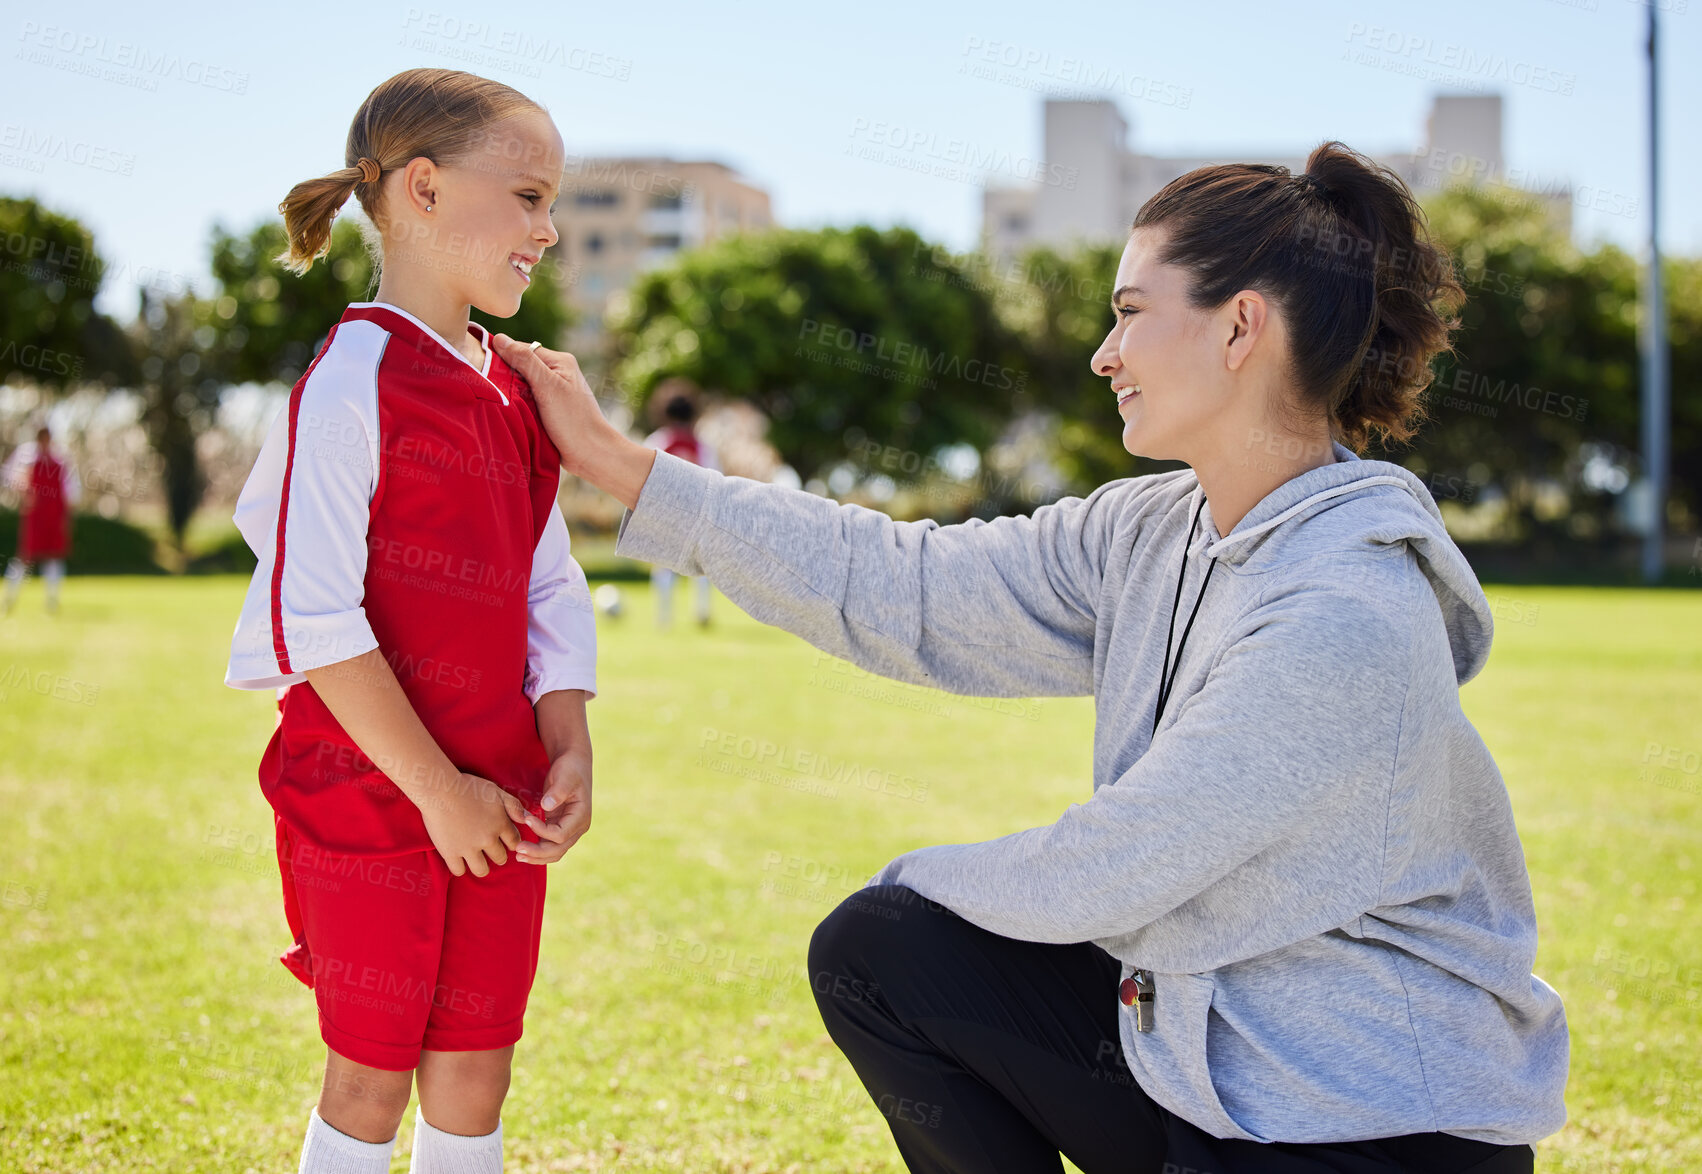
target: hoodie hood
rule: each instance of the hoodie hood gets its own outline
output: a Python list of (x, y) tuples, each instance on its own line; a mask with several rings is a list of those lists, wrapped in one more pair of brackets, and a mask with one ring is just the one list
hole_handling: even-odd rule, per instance
[(1353, 539), (1380, 545), (1403, 543), (1414, 552), (1442, 610), (1459, 685), (1475, 677), (1487, 660), (1493, 633), (1492, 610), (1472, 568), (1447, 532), (1439, 508), (1421, 480), (1407, 469), (1389, 462), (1362, 459), (1343, 445), (1334, 443), (1335, 462), (1308, 471), (1282, 484), (1253, 507), (1227, 535), (1220, 536), (1207, 504), (1201, 519), (1201, 533), (1190, 550), (1235, 565), (1302, 556), (1318, 548), (1313, 541), (1297, 542), (1304, 521), (1306, 538)]

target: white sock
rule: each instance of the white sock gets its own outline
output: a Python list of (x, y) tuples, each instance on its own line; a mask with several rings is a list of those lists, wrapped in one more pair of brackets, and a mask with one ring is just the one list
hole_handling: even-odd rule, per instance
[(502, 1174), (502, 1129), (500, 1120), (496, 1129), (489, 1134), (477, 1136), (466, 1136), (447, 1133), (432, 1126), (426, 1121), (420, 1108), (416, 1105), (415, 1128), (409, 1174)]
[(27, 573), (27, 566), (22, 560), (14, 557), (8, 563), (5, 575), (5, 583), (4, 610), (9, 612), (15, 604), (18, 595)]
[(299, 1174), (388, 1174), (395, 1137), (386, 1142), (370, 1143), (349, 1136), (337, 1130), (322, 1119), (315, 1108), (312, 1112), (302, 1151)]
[(57, 606), (60, 584), (64, 576), (65, 564), (63, 560), (57, 559), (51, 559), (44, 562), (42, 570), (43, 578), (46, 588), (48, 606), (51, 610)]
[(652, 583), (657, 605), (657, 622), (660, 627), (667, 627), (671, 625), (671, 610), (674, 579), (674, 574), (670, 569), (657, 567), (652, 569)]

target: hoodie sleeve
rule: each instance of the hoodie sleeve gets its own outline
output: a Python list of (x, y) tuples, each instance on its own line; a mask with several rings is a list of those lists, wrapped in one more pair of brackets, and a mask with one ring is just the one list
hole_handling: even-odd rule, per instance
[(797, 634), (820, 649), (887, 677), (967, 695), (996, 696), (1082, 695), (1092, 693), (1096, 602), (1116, 522), (1133, 481), (1111, 482), (1086, 499), (1070, 498), (1038, 508), (1033, 515), (942, 526), (932, 521), (901, 522), (857, 505), (839, 504), (798, 489), (725, 476), (660, 451), (635, 508), (622, 517), (618, 553), (709, 579), (753, 618)]
[(1387, 814), (1409, 677), (1410, 623), (1400, 610), (1417, 608), (1418, 599), (1364, 601), (1337, 587), (1318, 585), (1256, 606), (1234, 628), (1202, 685), (1161, 728), (1146, 753), (1084, 803), (1072, 804), (1055, 823), (979, 843), (924, 847), (893, 859), (870, 883), (904, 885), (990, 931), (1022, 940), (1060, 943), (1128, 937), (1142, 965), (1171, 973), (1207, 971), (1343, 925), (1379, 902)]

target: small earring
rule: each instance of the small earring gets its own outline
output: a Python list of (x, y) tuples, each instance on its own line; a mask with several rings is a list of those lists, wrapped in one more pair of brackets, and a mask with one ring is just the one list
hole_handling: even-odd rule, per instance
[(433, 210), (434, 205), (428, 204), (425, 210), (429, 213)]

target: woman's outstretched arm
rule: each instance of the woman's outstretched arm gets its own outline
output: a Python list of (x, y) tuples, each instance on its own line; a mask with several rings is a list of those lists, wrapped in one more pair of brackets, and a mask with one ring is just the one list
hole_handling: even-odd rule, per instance
[(1152, 494), (1147, 482), (1112, 482), (1085, 499), (1071, 498), (1039, 508), (1033, 515), (942, 527), (931, 521), (899, 522), (871, 509), (831, 502), (803, 491), (723, 475), (633, 443), (605, 421), (571, 356), (519, 346), (498, 335), (498, 350), (531, 384), (546, 427), (568, 471), (602, 487), (628, 507), (617, 550), (689, 574), (704, 574), (746, 612), (880, 675), (961, 693), (990, 696), (1078, 695), (1092, 693), (1096, 606), (1108, 559), (1128, 560), (1141, 498)]

